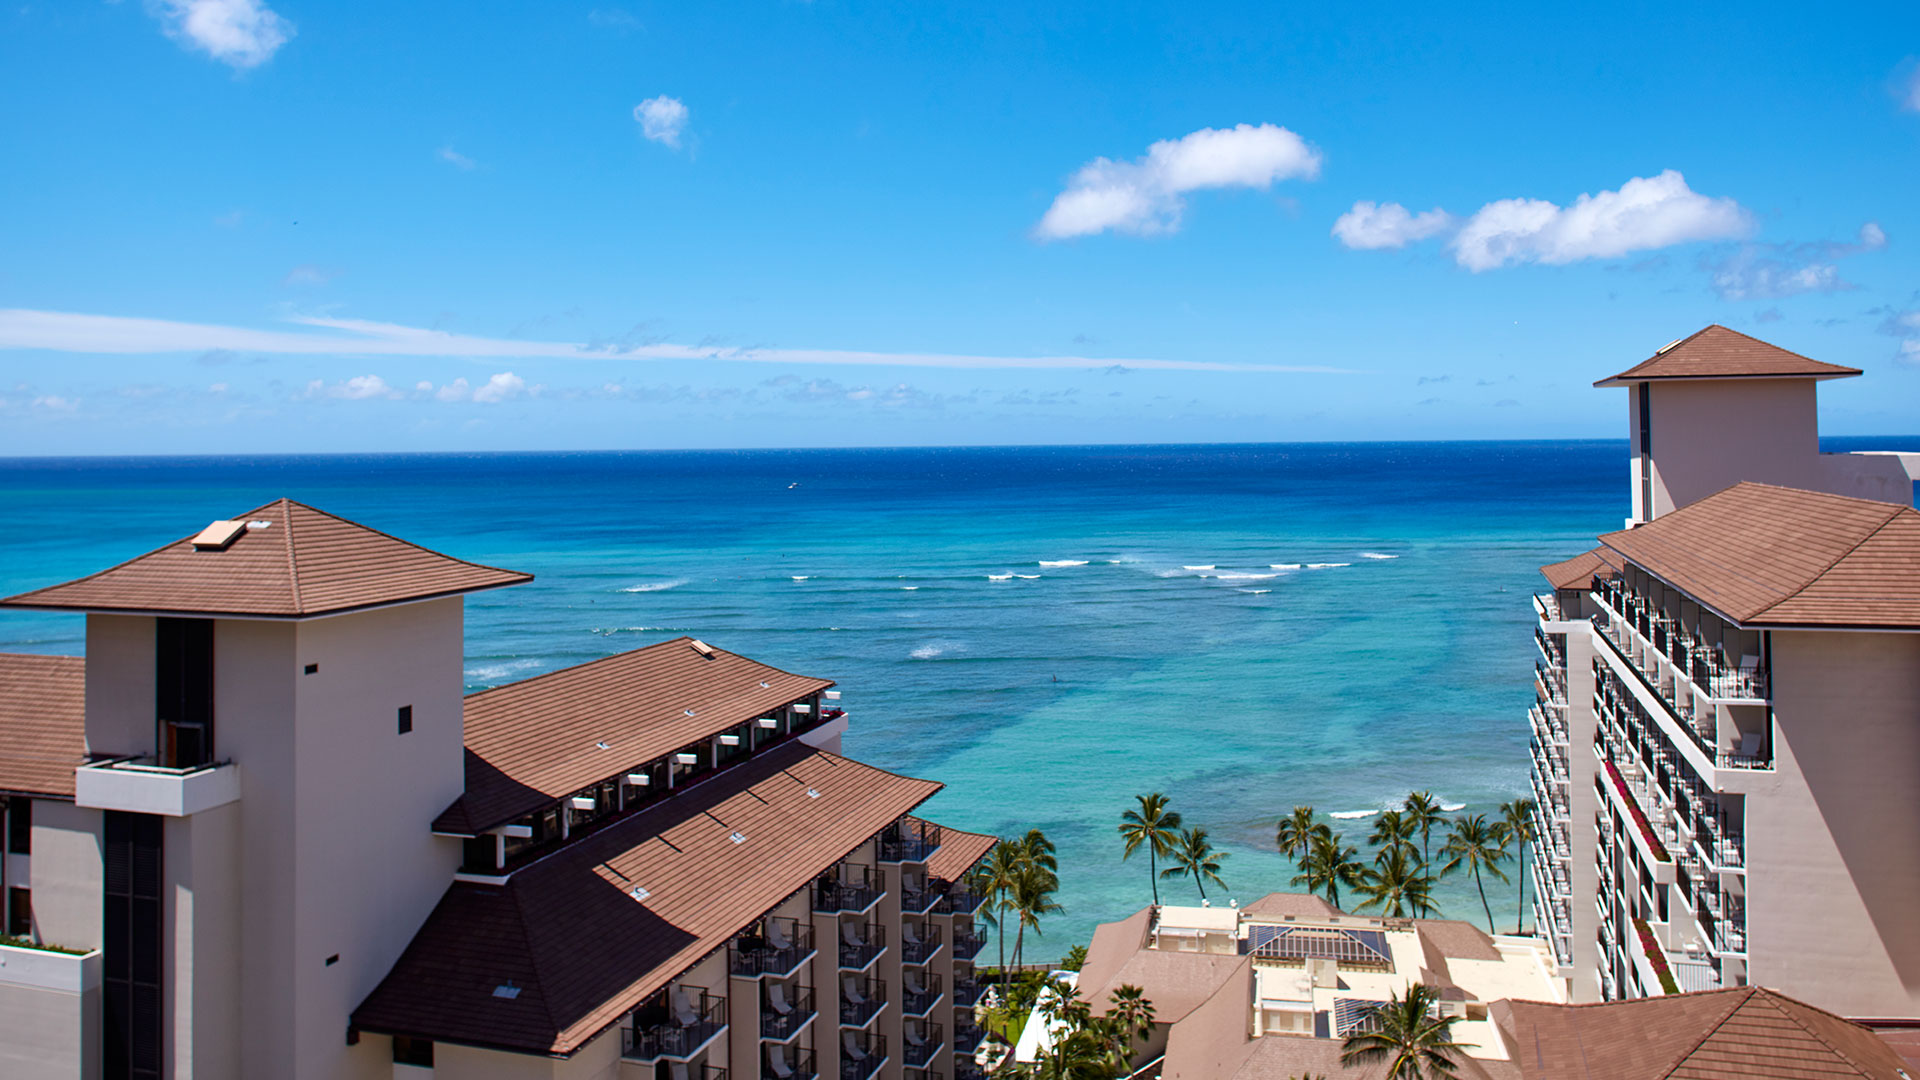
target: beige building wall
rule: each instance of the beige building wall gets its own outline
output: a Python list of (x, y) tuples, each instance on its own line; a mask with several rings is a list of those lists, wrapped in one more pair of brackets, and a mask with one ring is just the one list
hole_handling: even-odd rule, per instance
[[(1574, 623), (1575, 631), (1567, 633), (1569, 805), (1570, 905), (1574, 966), (1564, 982), (1571, 1002), (1588, 1002), (1602, 999), (1597, 974), (1600, 968), (1598, 936), (1600, 917), (1591, 899), (1599, 889), (1594, 823), (1600, 804), (1593, 780), (1599, 767), (1592, 751), (1597, 720), (1593, 705), (1595, 644), (1591, 624)], [(1591, 606), (1591, 600), (1582, 600), (1583, 608)]]
[(155, 652), (155, 620), (150, 617), (89, 614), (86, 618), (85, 714), (88, 752), (103, 755), (147, 755), (155, 752), (156, 659)]
[(1920, 1017), (1920, 812), (1920, 634), (1775, 631), (1773, 657), (1776, 767), (1768, 784), (1757, 779), (1745, 799), (1748, 858), (1747, 910), (1751, 981), (1849, 1017)]
[(243, 804), (236, 801), (186, 818), (165, 818), (162, 843), (165, 879), (163, 965), (169, 976), (164, 1000), (167, 1055), (176, 1077), (239, 1077), (243, 1032), (241, 1026), (241, 879), (238, 861)]
[[(620, 1033), (616, 1027), (594, 1039), (572, 1057), (560, 1058), (497, 1051), (448, 1043), (434, 1044), (434, 1068), (430, 1070), (389, 1065), (381, 1080), (654, 1080), (653, 1066), (642, 1067), (620, 1061)], [(387, 1038), (368, 1036), (362, 1040), (373, 1057), (390, 1062), (391, 1042)]]
[(104, 818), (101, 812), (54, 800), (34, 800), (29, 882), (35, 929), (43, 942), (72, 948), (95, 949), (103, 947)]
[(0, 1037), (0, 1075), (10, 1080), (96, 1080), (100, 1075), (101, 957), (97, 952), (85, 956), (59, 954), (39, 950), (0, 946), (0, 1015), (7, 1027)]

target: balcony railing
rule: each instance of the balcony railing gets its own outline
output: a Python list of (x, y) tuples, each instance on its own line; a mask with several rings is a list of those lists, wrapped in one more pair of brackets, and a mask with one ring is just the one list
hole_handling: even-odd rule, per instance
[(842, 1032), (840, 1071), (841, 1080), (866, 1080), (877, 1072), (888, 1058), (885, 1036), (848, 1030)]
[(783, 977), (791, 973), (808, 957), (814, 953), (814, 928), (810, 922), (787, 918), (770, 917), (761, 928), (737, 936), (730, 945), (730, 971), (735, 976), (751, 978), (772, 975)]
[(986, 1074), (976, 1062), (969, 1056), (959, 1056), (954, 1063), (954, 1080), (985, 1080)]
[(955, 926), (953, 934), (954, 957), (955, 961), (971, 960), (977, 957), (984, 948), (985, 942), (984, 936), (976, 934), (970, 928)]
[(914, 880), (903, 875), (900, 888), (901, 909), (903, 913), (917, 915), (930, 913), (943, 898), (942, 892), (934, 883), (923, 880)]
[(761, 1080), (815, 1080), (816, 1074), (813, 1052), (809, 1050), (778, 1045), (770, 1045), (762, 1061)]
[[(1673, 717), (1722, 768), (1771, 768), (1771, 754), (1762, 732), (1758, 746), (1746, 745), (1725, 750), (1714, 745), (1716, 737), (1711, 709), (1698, 716), (1692, 694), (1684, 692), (1678, 681), (1682, 678), (1717, 700), (1762, 703), (1770, 696), (1770, 673), (1757, 654), (1745, 654), (1736, 662), (1729, 662), (1721, 646), (1709, 644), (1661, 612), (1639, 618), (1595, 619), (1613, 648), (1665, 705)], [(1595, 594), (1604, 606), (1619, 603), (1617, 589)]]
[(937, 973), (923, 974), (909, 969), (902, 975), (902, 1009), (904, 1014), (912, 1016), (925, 1016), (943, 996), (941, 976)]
[(942, 830), (939, 825), (914, 819), (898, 821), (883, 832), (879, 840), (879, 859), (884, 862), (923, 862), (941, 846)]
[(986, 986), (977, 979), (955, 977), (952, 987), (953, 1004), (957, 1007), (971, 1007), (978, 1002)]
[(956, 1009), (952, 1038), (954, 1051), (958, 1055), (970, 1057), (978, 1047), (982, 1039), (982, 1029), (972, 1020), (972, 1009)]
[(841, 979), (841, 997), (839, 1007), (839, 1021), (842, 1026), (863, 1027), (880, 1013), (887, 1001), (887, 989), (885, 981), (844, 975)]
[(885, 927), (876, 923), (842, 923), (840, 940), (838, 946), (839, 966), (844, 969), (863, 970), (872, 964), (875, 958), (885, 951)]
[(1533, 599), (1536, 610), (1540, 618), (1547, 621), (1557, 621), (1561, 619), (1559, 602), (1556, 595), (1551, 593), (1533, 595)]
[(942, 932), (939, 926), (929, 923), (917, 924), (911, 921), (903, 921), (901, 928), (901, 945), (902, 962), (910, 964), (923, 964), (938, 952), (942, 945)]
[(907, 1066), (918, 1067), (925, 1066), (933, 1060), (935, 1054), (945, 1046), (943, 1027), (938, 1024), (908, 1024), (902, 1030), (902, 1051), (903, 1061)]
[(938, 913), (956, 915), (971, 915), (981, 907), (985, 898), (983, 894), (969, 890), (964, 883), (953, 883), (948, 885), (936, 909)]
[(903, 1080), (944, 1080), (944, 1074), (940, 1071), (929, 1067), (915, 1068), (910, 1067), (903, 1070)]
[(669, 994), (666, 1005), (655, 1007), (652, 1011), (665, 1011), (669, 1015), (662, 1021), (647, 1023), (637, 1019), (651, 1010), (637, 1011), (635, 1024), (627, 1029), (623, 1055), (632, 1060), (647, 1061), (662, 1058), (687, 1059), (727, 1029), (727, 998), (711, 994), (703, 989), (682, 988)]
[(874, 868), (847, 862), (824, 875), (814, 883), (814, 910), (821, 913), (862, 912), (873, 906), (885, 891), (883, 878)]
[(768, 982), (761, 1006), (761, 1039), (785, 1042), (804, 1028), (815, 1015), (813, 990), (808, 987), (797, 987), (790, 990), (775, 982)]

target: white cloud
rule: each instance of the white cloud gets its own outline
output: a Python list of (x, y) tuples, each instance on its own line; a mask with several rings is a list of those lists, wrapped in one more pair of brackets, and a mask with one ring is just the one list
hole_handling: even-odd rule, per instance
[[(440, 402), (458, 402), (468, 400), (471, 395), (471, 388), (467, 380), (463, 376), (443, 385), (433, 394)], [(422, 382), (419, 387), (424, 390), (432, 390), (431, 384)]]
[(437, 150), (437, 156), (442, 160), (464, 171), (472, 171), (476, 166), (476, 161), (458, 152), (449, 145), (444, 145)]
[(237, 69), (253, 68), (265, 62), (297, 32), (295, 26), (257, 0), (160, 0), (157, 11), (168, 35)]
[(352, 377), (341, 382), (329, 384), (319, 379), (310, 380), (305, 389), (305, 396), (309, 398), (323, 397), (346, 400), (398, 399), (405, 395), (392, 387), (380, 376), (371, 374)]
[(55, 395), (41, 395), (33, 398), (30, 404), (33, 409), (51, 413), (72, 413), (78, 408), (78, 400)]
[(1178, 139), (1154, 142), (1145, 156), (1126, 163), (1098, 157), (1078, 170), (1034, 229), (1038, 239), (1051, 240), (1099, 233), (1109, 229), (1143, 235), (1177, 230), (1185, 207), (1184, 194), (1199, 190), (1234, 187), (1266, 189), (1279, 179), (1317, 177), (1323, 156), (1289, 129), (1270, 124), (1241, 124), (1231, 129), (1201, 129)]
[(640, 124), (644, 137), (677, 149), (681, 146), (681, 135), (689, 117), (689, 109), (681, 100), (665, 95), (661, 95), (642, 102), (633, 108), (633, 119)]
[(1879, 327), (1881, 332), (1900, 339), (1900, 343), (1897, 358), (1905, 363), (1920, 365), (1920, 308), (1890, 313)]
[(475, 403), (489, 404), (498, 403), (528, 395), (530, 391), (524, 379), (512, 372), (503, 372), (492, 375), (487, 383), (473, 390), (472, 399)]
[(292, 316), (289, 321), (310, 331), (267, 330), (142, 318), (22, 309), (0, 309), (0, 349), (29, 349), (71, 353), (150, 355), (222, 349), (244, 354), (488, 358), (539, 358), (721, 362), (980, 369), (1104, 369), (1116, 364), (1139, 370), (1352, 374), (1352, 369), (1325, 366), (1143, 358), (1091, 358), (1079, 356), (1009, 356), (791, 348), (746, 348), (649, 342), (638, 345), (533, 341), (482, 337), (373, 321), (304, 316)]
[(1446, 231), (1454, 223), (1451, 216), (1439, 208), (1413, 215), (1400, 203), (1376, 204), (1370, 201), (1357, 201), (1349, 211), (1337, 219), (1331, 231), (1348, 248), (1366, 250), (1400, 248)]
[(292, 268), (283, 279), (283, 286), (318, 286), (325, 285), (337, 275), (332, 270), (311, 264), (304, 264)]
[(1751, 228), (1750, 215), (1731, 198), (1713, 198), (1691, 191), (1680, 172), (1668, 169), (1653, 177), (1631, 179), (1618, 190), (1582, 196), (1565, 209), (1545, 200), (1509, 199), (1487, 204), (1466, 221), (1451, 243), (1457, 263), (1477, 273), (1515, 263), (1535, 262), (1557, 265), (1586, 259), (1611, 257), (1693, 241), (1730, 239), (1745, 235)]
[(1712, 285), (1721, 298), (1732, 300), (1777, 298), (1811, 292), (1836, 292), (1856, 287), (1841, 277), (1837, 259), (1883, 248), (1887, 242), (1885, 231), (1875, 222), (1863, 224), (1854, 242), (1819, 242), (1792, 244), (1746, 244), (1724, 259), (1710, 266)]

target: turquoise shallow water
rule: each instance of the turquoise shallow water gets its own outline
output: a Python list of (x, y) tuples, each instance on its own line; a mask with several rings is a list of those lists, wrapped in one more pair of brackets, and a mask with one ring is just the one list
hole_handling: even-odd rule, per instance
[[(283, 494), (460, 556), (535, 573), (534, 584), (470, 599), (467, 676), (476, 689), (687, 632), (780, 666), (839, 680), (851, 716), (850, 755), (948, 784), (924, 812), (953, 826), (1008, 834), (1039, 826), (1059, 844), (1065, 907), (1033, 950), (1051, 956), (1148, 900), (1146, 865), (1121, 862), (1115, 822), (1134, 794), (1159, 789), (1228, 851), (1226, 895), (1243, 901), (1287, 885), (1293, 871), (1271, 848), (1274, 819), (1298, 802), (1337, 812), (1378, 808), (1421, 786), (1479, 813), (1524, 792), (1536, 566), (1576, 553), (1625, 515), (1624, 443), (1589, 442), (841, 451), (0, 461), (0, 589), (7, 593), (87, 573)], [(80, 652), (78, 618), (0, 612), (0, 650)], [(1470, 882), (1448, 881), (1439, 893), (1445, 913), (1484, 921)], [(1505, 884), (1492, 893), (1496, 921), (1510, 928), (1517, 895)], [(1191, 883), (1164, 883), (1166, 897), (1194, 897)], [(1364, 841), (1365, 820), (1345, 823), (1348, 839)]]

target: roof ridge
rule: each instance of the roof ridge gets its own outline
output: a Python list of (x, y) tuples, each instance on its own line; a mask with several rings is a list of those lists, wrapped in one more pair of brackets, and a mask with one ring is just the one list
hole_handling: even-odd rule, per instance
[(534, 575), (479, 563), (447, 554), (365, 524), (345, 518), (315, 506), (287, 498), (282, 499), (290, 507), (298, 507), (439, 558), (479, 569), (503, 573), (517, 574), (531, 580)]
[[(1891, 508), (1891, 512), (1877, 525), (1858, 541), (1832, 560), (1822, 569), (1788, 595), (1755, 613), (1750, 619), (1758, 619), (1782, 604), (1799, 596), (1834, 570), (1837, 566), (1882, 532), (1910, 508), (1892, 504), (1883, 504)], [(1859, 500), (1867, 503), (1874, 500)]]
[(293, 610), (304, 615), (304, 606), (301, 596), (296, 548), (294, 538), (294, 526), (292, 509), (293, 501), (283, 496), (278, 502), (285, 524), (285, 543), (290, 590), (292, 595)]
[(550, 993), (546, 989), (547, 984), (539, 963), (539, 950), (534, 947), (528, 915), (512, 877), (502, 887), (513, 909), (514, 915), (513, 923), (520, 933), (522, 945), (532, 970), (533, 982), (540, 992), (540, 1002), (550, 1040), (557, 1039), (563, 1029), (554, 1015)]
[[(1666, 1070), (1659, 1074), (1662, 1079), (1670, 1077), (1683, 1065), (1738, 1012), (1758, 989), (1751, 987), (1733, 988), (1734, 993), (1739, 999), (1674, 1061)], [(1660, 1000), (1650, 998), (1644, 1000)]]
[[(698, 640), (689, 634), (682, 634), (677, 637), (598, 657), (517, 680), (490, 687), (465, 695), (464, 700), (533, 683), (543, 679), (572, 672), (598, 664), (683, 642)], [(795, 672), (707, 643), (718, 653), (794, 678), (809, 679), (835, 685), (835, 680)]]
[(113, 565), (71, 580), (30, 590), (0, 599), (0, 604), (22, 599), (56, 588), (90, 581), (128, 566), (157, 552), (166, 550), (178, 544), (190, 541), (199, 532), (196, 532), (133, 556)]
[(1811, 1009), (1837, 1021), (1858, 1027), (1871, 1034), (1871, 1030), (1818, 1007), (1790, 998), (1764, 987), (1759, 987), (1756, 996), (1763, 996), (1768, 1005), (1787, 1018), (1845, 1062), (1863, 1077), (1871, 1077), (1872, 1073), (1857, 1062), (1841, 1048), (1806, 1023), (1792, 1010), (1783, 1007), (1782, 1002), (1788, 1001), (1807, 1009)]

